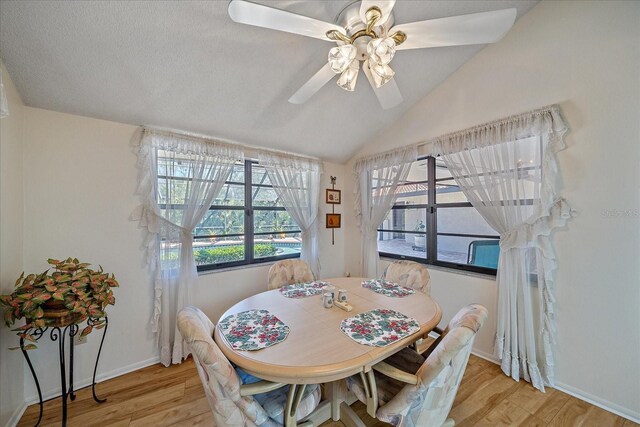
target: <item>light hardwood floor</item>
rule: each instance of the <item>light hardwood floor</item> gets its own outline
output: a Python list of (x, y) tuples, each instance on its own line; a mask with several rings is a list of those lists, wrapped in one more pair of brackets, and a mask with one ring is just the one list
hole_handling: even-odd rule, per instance
[[(80, 390), (75, 401), (69, 404), (68, 426), (213, 426), (211, 413), (193, 361), (190, 359), (185, 363), (167, 368), (157, 364), (96, 385), (98, 394), (109, 399), (106, 403), (98, 404), (92, 400), (90, 387)], [(598, 427), (613, 426), (630, 427), (639, 425), (556, 390), (550, 389), (543, 395), (524, 382), (517, 383), (502, 374), (498, 366), (472, 355), (450, 414), (456, 421), (456, 426), (591, 426)], [(61, 419), (60, 398), (45, 402), (42, 426), (58, 426)], [(38, 405), (32, 405), (26, 410), (18, 426), (33, 426), (38, 417)], [(390, 426), (367, 416), (364, 405), (358, 402), (353, 406), (367, 426), (376, 427)], [(341, 422), (326, 422), (322, 427), (345, 427)]]

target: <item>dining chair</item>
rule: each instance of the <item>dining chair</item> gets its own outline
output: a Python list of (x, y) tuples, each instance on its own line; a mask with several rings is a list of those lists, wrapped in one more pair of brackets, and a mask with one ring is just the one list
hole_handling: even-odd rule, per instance
[[(396, 283), (402, 286), (414, 289), (430, 295), (430, 275), (428, 269), (423, 265), (419, 263), (411, 261), (402, 260), (396, 261), (387, 266), (383, 273), (382, 278), (387, 281)], [(424, 352), (430, 344), (426, 335), (413, 345), (414, 350), (420, 353)], [(437, 327), (430, 331), (438, 335), (442, 335), (442, 330)]]
[(430, 277), (428, 269), (423, 265), (416, 262), (403, 260), (401, 261), (396, 261), (387, 266), (383, 274), (382, 279), (396, 283), (402, 286), (418, 290), (430, 296)]
[(268, 290), (277, 289), (283, 286), (298, 283), (308, 283), (315, 280), (312, 270), (305, 261), (296, 259), (278, 261), (272, 265), (269, 271), (268, 278)]
[[(200, 309), (190, 306), (180, 311), (177, 318), (178, 328), (183, 338), (190, 346), (205, 393), (213, 414), (215, 425), (229, 427), (283, 427), (297, 426), (311, 427), (319, 425), (319, 421), (314, 419), (321, 397), (321, 390), (317, 384), (307, 385), (289, 385), (261, 380), (233, 367), (212, 338), (215, 326)], [(304, 421), (300, 424), (295, 423), (300, 420)]]
[(467, 264), (488, 268), (497, 269), (500, 251), (499, 240), (495, 239), (490, 240), (475, 240), (469, 243), (468, 249)]
[(407, 427), (430, 426), (453, 426), (455, 421), (447, 418), (467, 364), (475, 336), (487, 317), (487, 308), (478, 304), (472, 304), (465, 307), (450, 321), (442, 340), (426, 359), (411, 349), (406, 347), (396, 354), (373, 366), (371, 371), (347, 378), (348, 387), (358, 399), (367, 405), (367, 412), (381, 421), (397, 426)]

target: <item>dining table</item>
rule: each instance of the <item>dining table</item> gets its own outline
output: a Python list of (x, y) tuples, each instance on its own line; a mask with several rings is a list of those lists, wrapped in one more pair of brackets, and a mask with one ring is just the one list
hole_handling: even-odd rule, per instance
[[(324, 308), (322, 294), (299, 298), (288, 298), (277, 289), (255, 294), (235, 304), (222, 315), (215, 329), (214, 338), (224, 355), (234, 364), (253, 376), (270, 381), (295, 385), (325, 383), (325, 390), (330, 401), (331, 418), (335, 421), (340, 420), (340, 408), (350, 410), (342, 404), (345, 394), (340, 392), (340, 380), (356, 374), (372, 374), (372, 366), (427, 335), (440, 322), (442, 315), (439, 305), (428, 295), (420, 291), (401, 297), (393, 297), (376, 292), (362, 286), (368, 278), (336, 277), (321, 280), (335, 287), (335, 296), (341, 290), (346, 290), (352, 310), (348, 312), (336, 307)], [(255, 351), (239, 350), (232, 345), (222, 332), (219, 324), (230, 316), (249, 310), (268, 310), (290, 328), (287, 338), (275, 345)], [(420, 327), (415, 333), (383, 346), (367, 345), (355, 341), (341, 330), (341, 321), (377, 309), (393, 310), (415, 320)]]

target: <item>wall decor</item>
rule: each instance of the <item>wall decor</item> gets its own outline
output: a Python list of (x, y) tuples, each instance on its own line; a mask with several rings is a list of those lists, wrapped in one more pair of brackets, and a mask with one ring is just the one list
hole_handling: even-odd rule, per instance
[(341, 190), (335, 189), (336, 181), (337, 178), (334, 176), (330, 176), (331, 184), (331, 188), (326, 190), (326, 203), (331, 205), (331, 213), (326, 213), (326, 228), (331, 229), (332, 235), (332, 245), (336, 244), (335, 243), (335, 229), (341, 227), (341, 218), (340, 214), (335, 214), (335, 207), (337, 204), (341, 204)]
[(326, 189), (326, 203), (331, 204), (341, 204), (341, 190), (331, 189)]
[(341, 226), (341, 214), (330, 213), (326, 213), (326, 227), (334, 229), (335, 228), (340, 228)]

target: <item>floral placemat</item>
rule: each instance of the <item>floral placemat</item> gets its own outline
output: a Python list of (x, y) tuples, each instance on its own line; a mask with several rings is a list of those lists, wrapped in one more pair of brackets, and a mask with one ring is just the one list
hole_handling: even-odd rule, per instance
[(369, 289), (380, 294), (382, 294), (388, 297), (405, 297), (415, 293), (415, 290), (410, 288), (404, 287), (396, 283), (390, 282), (384, 280), (378, 279), (373, 280), (365, 281), (362, 282), (362, 287)]
[(378, 347), (382, 347), (404, 338), (419, 331), (420, 327), (416, 320), (396, 311), (387, 309), (375, 309), (343, 320), (341, 323), (341, 331), (358, 343)]
[(238, 313), (227, 317), (218, 324), (222, 333), (234, 349), (241, 350), (259, 350), (282, 342), (288, 335), (290, 328), (274, 315), (267, 310), (255, 310), (255, 309)]
[(315, 295), (318, 295), (322, 293), (322, 287), (330, 285), (330, 283), (321, 281), (313, 281), (315, 282), (296, 284), (288, 285), (280, 287), (279, 290), (282, 295), (288, 298), (302, 298)]

